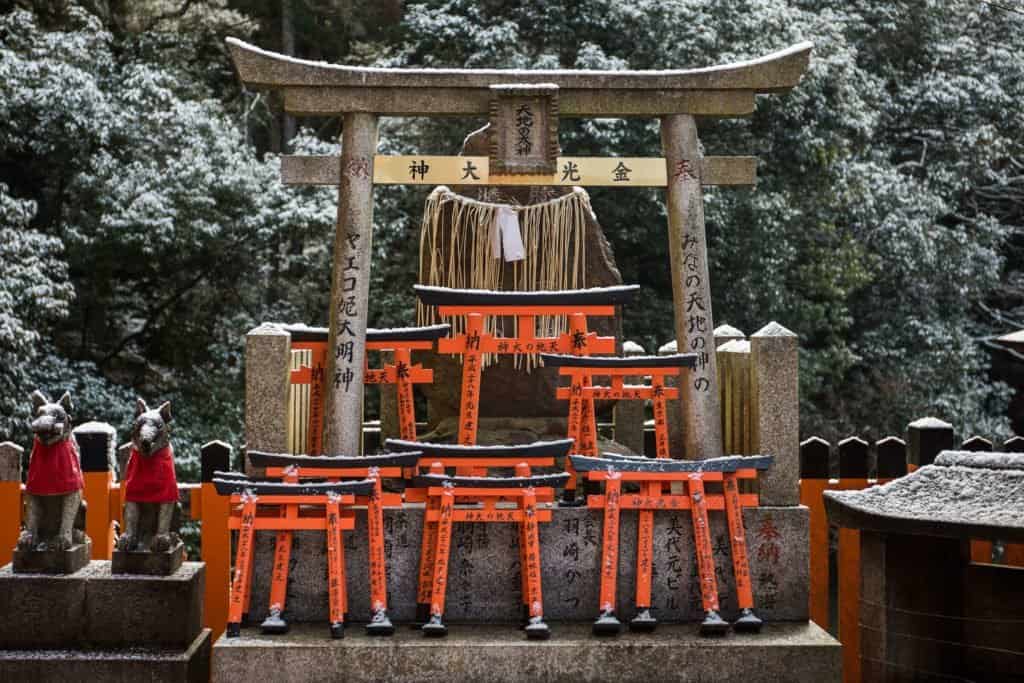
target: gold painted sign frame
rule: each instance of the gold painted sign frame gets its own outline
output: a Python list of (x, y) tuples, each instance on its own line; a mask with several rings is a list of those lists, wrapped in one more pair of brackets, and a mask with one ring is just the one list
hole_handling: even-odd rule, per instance
[[(556, 157), (556, 171), (550, 174), (513, 175), (496, 173), (489, 158), (481, 156), (375, 155), (373, 165), (373, 184), (378, 185), (569, 186), (600, 187), (666, 187), (670, 172), (664, 157)], [(340, 158), (335, 156), (303, 156), (283, 155), (281, 159), (281, 178), (286, 185), (314, 185), (337, 186), (340, 179)], [(698, 174), (704, 186), (752, 186), (756, 184), (757, 156), (711, 156), (702, 158)]]

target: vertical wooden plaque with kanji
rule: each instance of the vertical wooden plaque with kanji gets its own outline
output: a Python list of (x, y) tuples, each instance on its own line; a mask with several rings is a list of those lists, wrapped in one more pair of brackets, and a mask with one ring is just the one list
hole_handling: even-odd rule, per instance
[(553, 84), (525, 84), (491, 85), (490, 118), (490, 170), (492, 174), (555, 174), (557, 167), (557, 158), (560, 152), (558, 141), (558, 86)]

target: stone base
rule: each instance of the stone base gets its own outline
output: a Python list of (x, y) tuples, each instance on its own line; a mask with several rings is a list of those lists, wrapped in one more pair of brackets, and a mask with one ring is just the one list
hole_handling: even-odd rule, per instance
[(65, 551), (51, 550), (44, 551), (15, 549), (12, 557), (13, 572), (20, 574), (47, 574), (51, 575), (72, 574), (80, 570), (89, 563), (91, 555), (91, 541), (87, 538), (84, 543), (75, 544)]
[(220, 637), (213, 649), (213, 682), (264, 680), (271, 671), (275, 680), (284, 683), (344, 680), (348, 683), (364, 681), (530, 681), (554, 680), (575, 681), (670, 680), (676, 681), (823, 682), (840, 681), (841, 645), (813, 623), (767, 624), (759, 635), (728, 635), (717, 638), (700, 638), (696, 625), (660, 625), (654, 634), (624, 633), (616, 638), (598, 638), (591, 635), (591, 623), (551, 623), (552, 639), (542, 642), (528, 641), (522, 631), (510, 626), (451, 626), (446, 639), (431, 639), (407, 628), (399, 628), (391, 638), (367, 637), (361, 628), (348, 628), (343, 640), (331, 640), (325, 623), (295, 625), (288, 635), (260, 636), (257, 629), (244, 629), (240, 638)]
[(180, 568), (184, 560), (184, 544), (179, 541), (177, 545), (164, 552), (136, 551), (128, 551), (114, 550), (112, 557), (111, 572), (115, 574), (149, 575), (154, 576), (169, 576)]
[(201, 630), (205, 564), (188, 561), (170, 576), (112, 575), (110, 561), (94, 561), (73, 575), (48, 576), (37, 574), (13, 574), (9, 564), (0, 569), (0, 648), (15, 649), (100, 648), (120, 647), (169, 648), (181, 651), (189, 647)]
[(211, 631), (204, 628), (186, 649), (130, 648), (119, 647), (83, 650), (76, 649), (40, 650), (36, 649), (0, 650), (0, 681), (88, 681), (92, 683), (150, 681), (186, 681), (190, 683), (208, 683), (210, 674)]

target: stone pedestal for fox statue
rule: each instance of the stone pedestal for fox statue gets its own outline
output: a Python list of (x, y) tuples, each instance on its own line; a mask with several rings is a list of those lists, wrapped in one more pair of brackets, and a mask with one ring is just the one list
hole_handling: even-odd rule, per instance
[(173, 573), (181, 566), (184, 558), (184, 548), (179, 536), (181, 511), (178, 499), (178, 489), (174, 470), (173, 449), (169, 441), (170, 425), (172, 419), (170, 403), (166, 402), (156, 409), (150, 410), (142, 399), (138, 399), (132, 433), (132, 446), (125, 472), (124, 528), (117, 541), (112, 560), (112, 573), (167, 575)]
[(58, 402), (53, 402), (38, 390), (31, 395), (33, 406), (32, 430), (34, 438), (25, 490), (25, 513), (24, 526), (13, 555), (13, 572), (18, 573), (68, 574), (76, 572), (90, 562), (91, 543), (85, 532), (85, 505), (81, 495), (84, 484), (77, 447), (72, 437), (71, 418), (72, 405), (69, 393), (65, 392)]

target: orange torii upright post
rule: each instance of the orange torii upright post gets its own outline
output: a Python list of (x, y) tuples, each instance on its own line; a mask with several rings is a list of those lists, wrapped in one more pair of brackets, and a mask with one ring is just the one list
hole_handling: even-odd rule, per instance
[[(690, 509), (692, 515), (695, 550), (702, 601), (705, 616), (701, 626), (701, 635), (719, 635), (728, 630), (729, 624), (719, 614), (718, 592), (707, 510), (726, 510), (740, 617), (732, 624), (735, 631), (758, 631), (762, 623), (754, 612), (742, 508), (758, 506), (758, 495), (738, 493), (737, 479), (756, 479), (757, 471), (767, 469), (773, 461), (773, 456), (732, 456), (694, 461), (606, 455), (602, 459), (571, 455), (574, 467), (592, 481), (605, 481), (605, 494), (588, 496), (588, 507), (604, 510), (605, 537), (602, 544), (601, 577), (599, 615), (593, 626), (594, 633), (600, 635), (617, 635), (622, 625), (615, 615), (619, 517), (620, 510), (659, 511)], [(636, 616), (630, 623), (631, 630), (649, 632), (654, 630), (658, 621), (651, 615), (651, 586), (653, 551), (651, 530), (640, 529), (638, 533), (636, 592)], [(687, 482), (687, 494), (671, 494), (665, 485), (672, 482)], [(622, 482), (638, 482), (642, 490), (635, 495), (621, 492)], [(722, 481), (723, 494), (706, 493), (704, 482)]]
[[(394, 353), (394, 361), (379, 368), (366, 368), (364, 375), (364, 384), (394, 384), (396, 387), (400, 437), (404, 439), (416, 440), (416, 422), (412, 385), (433, 383), (433, 371), (412, 362), (412, 351), (433, 350), (435, 342), (450, 333), (450, 326), (446, 324), (428, 326), (385, 329), (366, 329), (366, 350)], [(311, 352), (310, 364), (291, 371), (291, 384), (308, 384), (310, 388), (309, 411), (307, 422), (306, 451), (308, 455), (320, 455), (322, 450), (324, 396), (327, 360), (328, 329), (308, 327), (303, 325), (283, 326), (292, 336), (291, 350), (307, 350)]]
[[(374, 483), (370, 495), (356, 495), (355, 505), (366, 505), (369, 547), (370, 620), (366, 627), (367, 635), (391, 635), (395, 631), (387, 613), (388, 602), (387, 595), (383, 508), (402, 508), (402, 494), (382, 491), (382, 478), (402, 478), (405, 470), (415, 467), (421, 454), (415, 451), (355, 457), (333, 456), (307, 456), (249, 451), (248, 456), (252, 466), (265, 468), (267, 478), (281, 478), (285, 483), (296, 484), (309, 479), (325, 479), (332, 481), (347, 479), (368, 479)], [(285, 606), (293, 530), (284, 529), (277, 532), (268, 615), (261, 626), (263, 633), (278, 634), (287, 632), (289, 626), (282, 616)], [(299, 506), (291, 503), (282, 506), (282, 517), (293, 520), (299, 517)]]
[[(500, 292), (415, 285), (416, 294), (424, 305), (437, 306), (441, 317), (465, 316), (465, 330), (461, 335), (438, 340), (438, 353), (462, 354), (463, 364), (459, 427), (459, 444), (476, 444), (483, 355), (488, 354), (519, 354), (552, 353), (578, 355), (615, 354), (615, 337), (600, 337), (588, 331), (587, 320), (589, 316), (614, 316), (616, 305), (629, 303), (639, 289), (637, 285), (545, 292)], [(554, 337), (537, 337), (536, 319), (541, 316), (568, 316), (570, 331)], [(495, 336), (484, 331), (487, 317), (510, 317), (516, 319), (518, 333), (515, 337)], [(575, 430), (579, 437), (574, 452), (596, 454), (596, 423), (588, 423)], [(576, 478), (568, 461), (566, 467), (570, 477), (564, 492), (563, 504), (582, 504), (575, 496)], [(571, 404), (569, 418), (593, 414), (592, 400), (582, 398)]]
[[(243, 474), (230, 472), (216, 472), (213, 482), (219, 495), (230, 496), (231, 514), (228, 527), (239, 532), (235, 564), (230, 592), (227, 637), (237, 637), (250, 602), (255, 534), (259, 530), (321, 530), (327, 534), (329, 614), (330, 632), (333, 639), (344, 636), (344, 616), (347, 609), (346, 581), (342, 532), (354, 529), (354, 513), (349, 510), (358, 496), (372, 496), (376, 483), (369, 479), (354, 481), (322, 483), (294, 483), (250, 479)], [(294, 515), (281, 508), (294, 507)], [(308, 516), (311, 507), (317, 514)]]
[[(573, 443), (571, 439), (543, 441), (520, 445), (477, 446), (416, 442), (397, 439), (388, 439), (384, 446), (392, 451), (401, 452), (415, 451), (421, 453), (416, 471), (439, 464), (444, 468), (454, 468), (456, 473), (485, 471), (491, 468), (509, 468), (515, 465), (523, 464), (533, 467), (554, 467), (557, 458), (566, 458)], [(440, 508), (441, 500), (434, 496), (429, 496), (427, 490), (414, 485), (405, 489), (405, 502), (425, 502), (425, 510), (418, 579), (416, 623), (422, 625), (430, 620), (438, 524), (431, 519)], [(523, 594), (523, 623), (529, 622), (529, 604), (525, 588)]]
[[(699, 358), (696, 353), (660, 356), (602, 357), (586, 357), (552, 354), (541, 354), (545, 367), (558, 367), (560, 374), (570, 378), (570, 386), (557, 388), (557, 398), (575, 401), (584, 414), (573, 420), (574, 408), (570, 406), (569, 437), (580, 440), (580, 430), (596, 423), (593, 400), (652, 400), (655, 428), (656, 454), (658, 458), (670, 458), (666, 411), (666, 401), (679, 398), (678, 388), (666, 386), (666, 377), (679, 376), (684, 369), (694, 369)], [(625, 378), (630, 376), (651, 377), (650, 385), (624, 385)], [(592, 376), (608, 376), (611, 386), (592, 385)], [(595, 452), (578, 454), (596, 456)]]
[[(429, 621), (421, 627), (424, 635), (440, 637), (447, 635), (447, 627), (443, 622), (447, 584), (448, 567), (454, 522), (511, 522), (519, 525), (523, 600), (528, 608), (528, 618), (524, 630), (529, 639), (546, 639), (550, 637), (550, 629), (543, 619), (543, 604), (538, 523), (551, 521), (551, 510), (538, 508), (538, 503), (554, 501), (554, 489), (566, 483), (569, 474), (531, 475), (530, 465), (523, 463), (516, 464), (514, 477), (447, 476), (441, 462), (431, 464), (429, 474), (417, 476), (413, 481), (414, 487), (426, 489), (428, 497), (439, 499), (439, 505), (427, 508), (425, 521), (437, 523)], [(515, 502), (515, 508), (497, 508), (496, 504), (504, 499)], [(459, 500), (472, 506), (457, 507)]]

